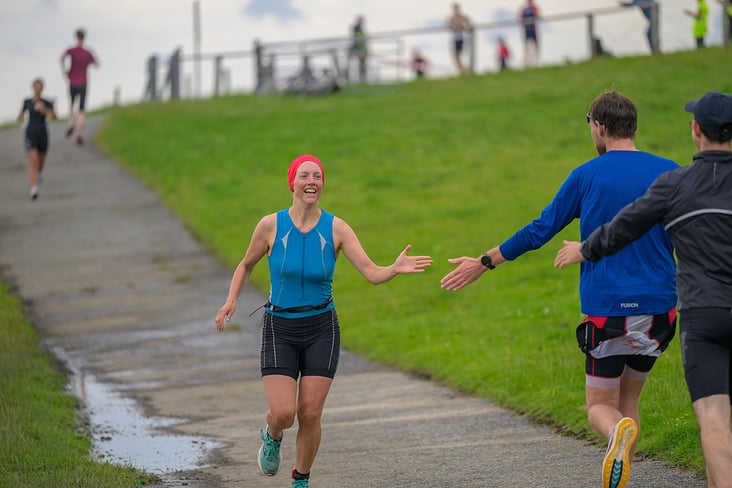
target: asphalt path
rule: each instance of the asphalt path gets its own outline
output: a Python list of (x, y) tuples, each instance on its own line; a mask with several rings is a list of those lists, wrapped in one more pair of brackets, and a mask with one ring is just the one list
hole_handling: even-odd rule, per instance
[[(287, 431), (283, 445), (283, 467), (279, 475), (270, 478), (259, 474), (256, 459), (266, 406), (259, 377), (260, 313), (247, 315), (265, 301), (262, 295), (249, 289), (240, 298), (235, 326), (218, 334), (212, 319), (225, 297), (232, 272), (203, 247), (172, 211), (164, 207), (155, 193), (128, 174), (95, 147), (92, 136), (82, 148), (64, 137), (61, 122), (51, 125), (51, 144), (39, 200), (29, 200), (21, 130), (14, 128), (0, 130), (0, 270), (27, 305), (29, 317), (42, 336), (44, 345), (67, 366), (74, 391), (92, 410), (90, 430), (96, 451), (115, 461), (114, 440), (136, 436), (126, 413), (113, 416), (106, 427), (93, 423), (100, 413), (116, 411), (104, 388), (134, 403), (155, 426), (156, 433), (138, 434), (144, 444), (152, 444), (156, 434), (179, 437), (200, 454), (192, 465), (173, 443), (164, 441), (150, 454), (141, 453), (133, 464), (161, 473), (161, 486), (214, 487), (287, 487), (294, 462), (294, 430)], [(318, 488), (378, 487), (598, 487), (604, 447), (567, 436), (498, 407), (487, 400), (470, 397), (424, 379), (372, 363), (343, 350), (341, 366), (324, 409), (322, 445), (312, 472), (311, 485)], [(635, 459), (628, 487), (706, 487), (696, 475), (654, 461)], [(87, 134), (92, 134), (102, 120), (91, 119)]]

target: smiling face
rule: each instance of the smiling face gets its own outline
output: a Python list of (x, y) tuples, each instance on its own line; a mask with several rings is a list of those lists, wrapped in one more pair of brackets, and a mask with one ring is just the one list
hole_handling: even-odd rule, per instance
[(298, 167), (293, 184), (293, 192), (296, 199), (302, 200), (306, 203), (312, 203), (317, 202), (322, 191), (323, 183), (323, 175), (319, 166), (315, 163), (311, 161), (306, 161)]

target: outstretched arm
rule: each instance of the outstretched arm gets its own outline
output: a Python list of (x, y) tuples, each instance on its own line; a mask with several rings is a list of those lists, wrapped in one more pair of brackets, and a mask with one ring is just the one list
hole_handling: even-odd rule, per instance
[(236, 309), (236, 303), (239, 295), (248, 283), (251, 273), (255, 266), (269, 250), (271, 245), (271, 237), (275, 229), (276, 223), (276, 215), (272, 214), (262, 218), (255, 228), (250, 244), (246, 252), (244, 257), (237, 267), (231, 281), (227, 298), (223, 306), (218, 310), (215, 321), (218, 330), (223, 332), (224, 326), (224, 321), (229, 322)]
[[(473, 258), (474, 257), (461, 256), (463, 257), (448, 259), (449, 263), (458, 265), (458, 267), (443, 277), (440, 284), (442, 288), (451, 291), (457, 291), (478, 279), (488, 268), (482, 264), (481, 257)], [(490, 257), (493, 266), (497, 266), (507, 261), (501, 252), (499, 247), (495, 247), (486, 252)]]
[(380, 266), (375, 264), (366, 253), (352, 228), (344, 220), (335, 217), (333, 225), (336, 250), (342, 250), (344, 254), (362, 275), (372, 284), (380, 284), (388, 281), (398, 274), (409, 274), (422, 272), (433, 263), (430, 256), (409, 256), (408, 253), (411, 249), (411, 244), (406, 246), (390, 266)]

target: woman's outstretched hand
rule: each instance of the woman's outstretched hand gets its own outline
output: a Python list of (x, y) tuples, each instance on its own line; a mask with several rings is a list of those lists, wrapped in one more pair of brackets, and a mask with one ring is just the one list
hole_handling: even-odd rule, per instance
[(411, 243), (405, 247), (405, 248), (398, 256), (394, 263), (394, 270), (396, 274), (407, 274), (423, 272), (428, 267), (432, 265), (432, 258), (429, 256), (409, 256), (408, 253), (411, 249)]

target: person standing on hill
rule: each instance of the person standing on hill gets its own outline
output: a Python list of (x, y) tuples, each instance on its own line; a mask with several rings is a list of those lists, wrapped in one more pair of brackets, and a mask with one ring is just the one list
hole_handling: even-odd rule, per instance
[(423, 79), (429, 69), (429, 61), (419, 50), (415, 48), (412, 53), (412, 57), (410, 62), (410, 66), (412, 69), (417, 79)]
[(362, 16), (358, 16), (352, 28), (352, 39), (350, 49), (349, 57), (356, 57), (358, 64), (359, 81), (364, 84), (367, 80), (367, 70), (368, 50), (367, 37), (364, 28), (365, 18)]
[(524, 28), (524, 67), (538, 66), (539, 52), (539, 45), (537, 25), (539, 18), (539, 10), (534, 1), (535, 0), (527, 0), (527, 4), (520, 10), (519, 18)]
[(499, 71), (503, 71), (508, 69), (508, 61), (510, 57), (510, 52), (506, 43), (503, 37), (498, 38), (498, 50), (497, 54), (499, 66)]
[[(69, 79), (69, 89), (70, 97), (68, 125), (66, 132), (66, 137), (71, 137), (75, 131), (77, 135), (76, 140), (77, 144), (82, 145), (84, 141), (83, 131), (85, 122), (85, 108), (88, 89), (87, 69), (89, 65), (93, 64), (98, 66), (98, 61), (92, 52), (86, 49), (83, 45), (85, 37), (85, 31), (82, 29), (78, 29), (75, 34), (77, 41), (76, 46), (66, 49), (61, 56), (60, 61), (63, 73)], [(78, 97), (78, 114), (75, 118), (74, 107)], [(70, 63), (67, 69), (66, 62), (66, 57), (70, 58)]]
[(697, 10), (693, 11), (685, 8), (683, 11), (686, 15), (693, 17), (693, 30), (692, 28), (693, 35), (696, 41), (696, 47), (701, 48), (705, 47), (705, 37), (707, 30), (708, 4), (705, 0), (697, 0)]
[(624, 208), (609, 222), (596, 229), (582, 243), (566, 241), (557, 254), (555, 266), (560, 268), (574, 263), (599, 264), (604, 256), (611, 256), (659, 225), (664, 225), (673, 244), (678, 260), (677, 282), (681, 315), (680, 338), (686, 382), (699, 428), (709, 488), (732, 487), (732, 440), (730, 398), (732, 387), (732, 178), (732, 96), (718, 92), (709, 92), (699, 99), (687, 103), (683, 109), (695, 115), (690, 124), (692, 139), (699, 152), (694, 155), (692, 164), (659, 176), (645, 194)]
[(472, 25), (471, 21), (461, 10), (460, 4), (456, 2), (452, 4), (453, 9), (452, 14), (448, 20), (448, 26), (452, 33), (453, 41), (453, 52), (455, 64), (458, 70), (459, 74), (464, 74), (467, 70), (462, 61), (462, 56), (466, 34), (472, 33)]
[(717, 0), (723, 6), (725, 10), (726, 20), (726, 25), (728, 38), (732, 39), (732, 3), (729, 2), (729, 0)]
[(321, 440), (321, 415), (339, 362), (340, 329), (332, 294), (332, 281), (337, 258), (341, 252), (371, 284), (385, 283), (397, 275), (423, 272), (433, 262), (429, 256), (408, 256), (411, 245), (406, 246), (390, 266), (375, 265), (364, 250), (352, 228), (343, 220), (319, 208), (318, 204), (325, 180), (322, 163), (314, 156), (306, 154), (295, 158), (288, 168), (288, 184), (294, 200), (291, 207), (263, 217), (255, 227), (248, 249), (234, 273), (225, 304), (218, 310), (215, 320), (218, 330), (222, 331), (235, 312), (237, 298), (248, 282), (253, 268), (266, 255), (268, 260), (271, 286), (262, 321), (261, 375), (269, 410), (266, 415), (266, 428), (259, 431), (262, 442), (258, 457), (259, 467), (264, 475), (277, 475), (281, 461), (280, 448), (285, 430), (292, 427), (297, 418), (296, 456), (292, 488), (306, 488), (309, 484), (309, 477)]
[(626, 1), (619, 1), (619, 5), (626, 7), (634, 6), (636, 5), (641, 7), (641, 11), (648, 22), (648, 25), (646, 35), (649, 46), (652, 53), (658, 52), (658, 46), (654, 46), (654, 37), (655, 33), (654, 28), (654, 10), (657, 15), (658, 9), (658, 3), (654, 0), (630, 0)]
[[(580, 289), (581, 309), (586, 318), (577, 328), (577, 343), (585, 355), (586, 398), (588, 422), (596, 432), (609, 439), (601, 473), (603, 488), (623, 488), (630, 474), (630, 465), (640, 427), (639, 398), (650, 371), (675, 334), (676, 313), (675, 264), (668, 235), (660, 225), (653, 228), (636, 244), (604, 263), (585, 263), (580, 271)], [(490, 249), (477, 258), (465, 256), (448, 261), (459, 266), (442, 279), (441, 287), (449, 291), (457, 291), (480, 278), (484, 273), (527, 252), (541, 247), (576, 218), (580, 218), (580, 233), (584, 238), (601, 223), (610, 219), (617, 211), (643, 194), (660, 174), (678, 168), (675, 162), (636, 149), (634, 142), (637, 126), (637, 111), (633, 101), (618, 92), (603, 92), (592, 103), (586, 118), (598, 156), (573, 170), (558, 191), (553, 200), (536, 219), (518, 231), (501, 245)]]
[(41, 181), (42, 173), (48, 148), (48, 135), (46, 119), (56, 120), (56, 115), (52, 102), (42, 97), (42, 92), (44, 85), (42, 79), (38, 78), (32, 82), (33, 93), (32, 97), (25, 99), (17, 118), (19, 122), (23, 120), (26, 112), (28, 113), (28, 121), (25, 132), (25, 148), (27, 152), (29, 161), (28, 170), (28, 176), (30, 187), (30, 199), (36, 200), (39, 194), (38, 187)]

